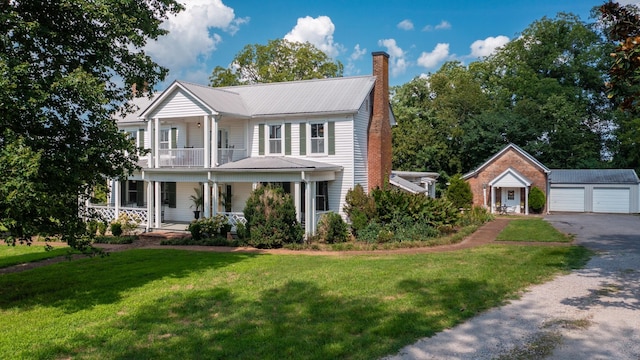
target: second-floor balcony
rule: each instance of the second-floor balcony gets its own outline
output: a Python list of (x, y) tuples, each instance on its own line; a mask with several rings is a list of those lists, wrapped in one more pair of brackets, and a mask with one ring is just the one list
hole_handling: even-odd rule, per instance
[[(205, 153), (203, 148), (183, 148), (179, 149), (159, 149), (158, 161), (159, 167), (166, 168), (191, 168), (204, 167), (205, 161), (204, 162)], [(216, 165), (220, 165), (238, 160), (246, 157), (246, 149), (236, 148), (232, 146), (228, 148), (221, 148), (217, 149), (217, 159), (214, 159), (211, 163)]]

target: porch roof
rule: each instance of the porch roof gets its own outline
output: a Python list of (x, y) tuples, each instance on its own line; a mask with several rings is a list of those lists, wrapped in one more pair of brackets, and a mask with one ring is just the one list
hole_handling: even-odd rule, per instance
[(490, 186), (501, 187), (520, 187), (531, 186), (532, 183), (533, 182), (513, 168), (510, 167), (491, 181), (489, 184)]
[(389, 181), (392, 185), (396, 186), (411, 193), (424, 193), (428, 191), (428, 189), (422, 187), (408, 180), (407, 180), (396, 174), (392, 173), (390, 176)]
[(212, 169), (212, 171), (219, 172), (236, 172), (240, 171), (247, 172), (278, 172), (307, 171), (311, 172), (318, 171), (342, 171), (344, 167), (337, 165), (331, 164), (296, 158), (286, 157), (253, 157), (242, 159), (237, 161), (224, 164)]

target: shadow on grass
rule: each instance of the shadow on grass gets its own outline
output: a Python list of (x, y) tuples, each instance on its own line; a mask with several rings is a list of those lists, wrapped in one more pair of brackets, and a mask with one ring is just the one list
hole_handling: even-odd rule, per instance
[(74, 312), (92, 307), (98, 304), (108, 304), (120, 300), (122, 292), (142, 286), (152, 281), (166, 277), (179, 278), (200, 270), (223, 267), (256, 255), (218, 254), (214, 255), (203, 253), (174, 250), (132, 250), (124, 252), (114, 253), (107, 257), (96, 257), (64, 262), (19, 273), (0, 275), (0, 309), (17, 308), (26, 309), (36, 306), (47, 306), (60, 308), (67, 312)]
[[(114, 337), (110, 331), (98, 336), (99, 331), (83, 334), (69, 343), (77, 344), (77, 349), (56, 349), (52, 352), (63, 357), (86, 354), (87, 349), (96, 349), (92, 357), (99, 358), (105, 356), (121, 359), (184, 359), (188, 358), (225, 359), (326, 359), (335, 358), (368, 359), (393, 353), (422, 336), (430, 336), (475, 314), (474, 304), (469, 302), (468, 291), (495, 293), (498, 298), (505, 295), (483, 282), (460, 279), (450, 282), (403, 280), (397, 284), (399, 297), (416, 297), (420, 307), (409, 306), (406, 311), (398, 311), (387, 303), (396, 299), (383, 299), (366, 296), (342, 296), (320, 288), (312, 282), (292, 281), (262, 292), (257, 300), (245, 300), (232, 289), (223, 287), (204, 291), (182, 292), (162, 298), (152, 305), (141, 308), (134, 314), (115, 319), (109, 327), (118, 329), (122, 336)], [(460, 312), (460, 306), (468, 307), (465, 315)], [(51, 354), (52, 348), (45, 352)]]

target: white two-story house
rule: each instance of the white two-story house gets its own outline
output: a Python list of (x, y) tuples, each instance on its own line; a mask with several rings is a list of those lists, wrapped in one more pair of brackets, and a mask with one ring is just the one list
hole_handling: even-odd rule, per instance
[[(135, 213), (149, 229), (161, 229), (165, 223), (189, 222), (194, 218), (191, 197), (196, 187), (202, 189), (204, 196), (202, 215), (206, 217), (221, 213), (226, 215), (232, 223), (243, 220), (242, 210), (251, 192), (260, 184), (279, 183), (294, 199), (299, 221), (304, 224), (307, 234), (314, 234), (319, 214), (327, 211), (342, 212), (347, 191), (359, 183), (366, 189), (382, 186), (391, 176), (391, 124), (395, 121), (389, 106), (388, 75), (388, 54), (376, 51), (373, 55), (374, 75), (215, 88), (176, 80), (164, 92), (134, 100), (139, 108), (137, 112), (117, 120), (120, 129), (129, 133), (139, 146), (150, 150), (148, 154), (140, 158), (141, 170), (124, 181), (111, 181), (110, 205), (100, 210), (108, 217), (115, 217), (121, 212)], [(435, 173), (423, 173), (407, 182), (412, 191), (433, 191)], [(402, 179), (394, 175), (393, 184)]]

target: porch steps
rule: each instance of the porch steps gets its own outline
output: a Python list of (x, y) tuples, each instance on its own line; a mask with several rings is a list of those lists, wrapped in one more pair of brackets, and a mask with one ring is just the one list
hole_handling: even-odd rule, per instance
[(191, 238), (191, 233), (183, 231), (175, 231), (158, 230), (149, 232), (145, 233), (138, 234), (138, 242), (145, 243), (158, 243), (163, 240), (169, 240), (187, 238)]

